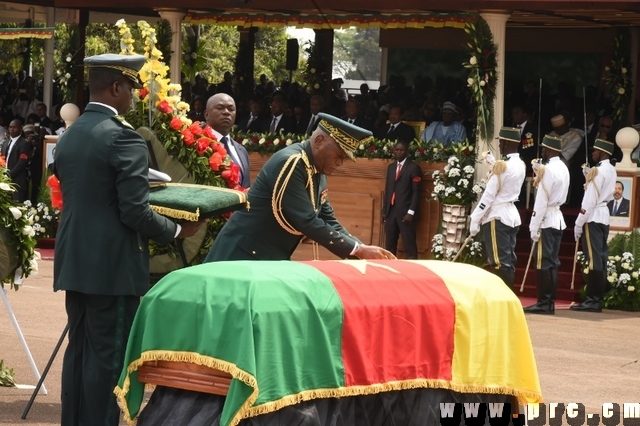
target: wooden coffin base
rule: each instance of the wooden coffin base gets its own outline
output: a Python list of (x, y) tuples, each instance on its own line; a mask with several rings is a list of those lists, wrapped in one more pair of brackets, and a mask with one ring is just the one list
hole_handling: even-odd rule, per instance
[(230, 374), (204, 366), (185, 362), (167, 361), (151, 361), (141, 366), (138, 370), (138, 381), (143, 383), (169, 387), (186, 390), (225, 396), (227, 395), (232, 378)]

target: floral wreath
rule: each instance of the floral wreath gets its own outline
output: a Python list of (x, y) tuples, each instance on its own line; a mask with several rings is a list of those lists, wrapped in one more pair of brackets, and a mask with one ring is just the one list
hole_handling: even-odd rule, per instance
[[(190, 108), (188, 103), (181, 101), (180, 84), (171, 84), (167, 76), (169, 68), (162, 60), (164, 54), (156, 47), (157, 41), (156, 32), (147, 22), (143, 20), (136, 22), (141, 31), (144, 45), (144, 54), (148, 59), (139, 72), (143, 87), (134, 93), (134, 108), (125, 114), (125, 119), (135, 128), (148, 126), (163, 144), (168, 154), (179, 161), (187, 170), (197, 184), (244, 190), (240, 185), (240, 167), (232, 161), (225, 148), (217, 139), (211, 128), (203, 125), (198, 121), (194, 122), (187, 117)], [(204, 259), (215, 237), (224, 223), (220, 218), (209, 222), (206, 236), (198, 253), (191, 263), (198, 263)], [(116, 23), (121, 39), (121, 54), (136, 54), (133, 44), (134, 40), (130, 30), (123, 18)], [(150, 255), (168, 254), (173, 257), (180, 256), (180, 250), (176, 244), (160, 245), (150, 240)]]
[(626, 110), (632, 95), (633, 84), (631, 74), (632, 65), (628, 56), (628, 50), (626, 47), (625, 39), (621, 33), (615, 39), (615, 46), (610, 64), (605, 69), (605, 73), (603, 77), (604, 82), (608, 90), (610, 103), (613, 110), (612, 115), (613, 121), (621, 125), (626, 119)]
[[(3, 237), (8, 239), (4, 243), (8, 245), (12, 243), (15, 247), (18, 258), (16, 264), (16, 268), (11, 271), (5, 276), (0, 278), (0, 285), (3, 289), (5, 283), (9, 283), (13, 289), (18, 290), (22, 279), (36, 274), (38, 270), (38, 266), (37, 262), (40, 258), (39, 252), (35, 251), (36, 242), (35, 235), (36, 234), (29, 219), (25, 213), (25, 206), (18, 202), (12, 199), (12, 193), (16, 191), (15, 186), (5, 172), (6, 163), (4, 157), (0, 155), (0, 222), (4, 230)], [(16, 259), (7, 259), (7, 261), (15, 261)]]
[(469, 76), (466, 82), (470, 90), (471, 101), (477, 105), (477, 136), (487, 144), (494, 138), (494, 100), (496, 96), (497, 74), (497, 61), (496, 57), (497, 47), (493, 40), (493, 36), (489, 27), (485, 20), (479, 17), (476, 22), (469, 22), (465, 24), (464, 31), (471, 37), (467, 45), (470, 56), (469, 61), (462, 64), (465, 68), (469, 69)]

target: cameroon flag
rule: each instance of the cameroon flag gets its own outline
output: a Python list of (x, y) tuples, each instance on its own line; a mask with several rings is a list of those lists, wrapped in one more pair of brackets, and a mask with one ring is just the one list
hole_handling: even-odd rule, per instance
[(137, 381), (137, 370), (143, 363), (156, 360), (190, 362), (228, 372), (233, 378), (223, 409), (221, 424), (234, 426), (242, 419), (274, 411), (286, 406), (317, 398), (353, 396), (413, 388), (443, 388), (465, 393), (492, 393), (513, 395), (522, 403), (542, 402), (536, 366), (528, 330), (520, 302), (497, 276), (471, 265), (436, 261), (381, 261), (350, 260), (301, 262), (283, 261), (252, 261), (214, 262), (175, 271), (156, 284), (143, 299), (131, 331), (123, 371), (115, 391), (127, 420), (133, 420), (139, 413), (145, 385)]

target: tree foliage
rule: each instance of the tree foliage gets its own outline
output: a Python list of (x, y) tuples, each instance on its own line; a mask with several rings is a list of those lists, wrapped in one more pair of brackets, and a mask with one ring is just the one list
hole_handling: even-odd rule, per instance
[(345, 30), (336, 31), (334, 37), (334, 73), (341, 75), (348, 79), (379, 80), (380, 76), (381, 60), (381, 50), (379, 46), (379, 28), (358, 28), (352, 27)]

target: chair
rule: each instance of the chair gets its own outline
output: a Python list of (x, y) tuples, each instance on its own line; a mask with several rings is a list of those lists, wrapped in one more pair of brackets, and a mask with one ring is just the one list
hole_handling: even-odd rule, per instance
[(403, 123), (407, 124), (413, 128), (416, 135), (416, 139), (420, 139), (420, 136), (422, 132), (426, 127), (426, 122), (422, 121), (407, 121), (403, 120)]

